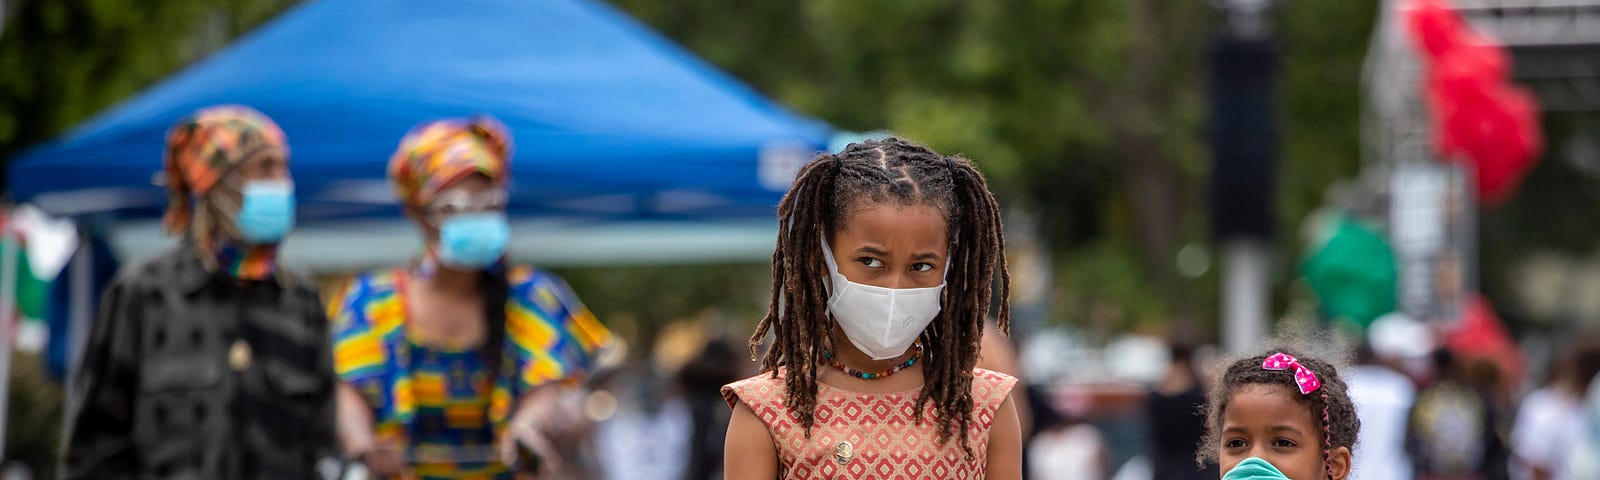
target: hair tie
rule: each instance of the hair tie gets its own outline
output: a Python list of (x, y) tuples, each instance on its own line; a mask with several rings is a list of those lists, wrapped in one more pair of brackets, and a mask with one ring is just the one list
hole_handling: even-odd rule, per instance
[(944, 158), (947, 168), (953, 173), (954, 168), (952, 159), (948, 156), (944, 156)]
[(829, 155), (833, 160), (834, 167), (837, 169), (842, 168), (842, 161), (839, 155), (835, 154)]
[(1294, 370), (1294, 381), (1302, 394), (1309, 394), (1316, 391), (1320, 388), (1320, 381), (1314, 373), (1303, 365), (1294, 357), (1285, 353), (1279, 352), (1269, 356), (1263, 361), (1262, 368), (1271, 371)]

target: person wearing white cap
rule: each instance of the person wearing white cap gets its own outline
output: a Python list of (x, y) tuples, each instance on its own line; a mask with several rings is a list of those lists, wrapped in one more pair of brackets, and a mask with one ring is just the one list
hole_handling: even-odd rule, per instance
[[(1401, 342), (1395, 342), (1396, 322), (1416, 323), (1398, 312), (1380, 318), (1369, 331), (1369, 341), (1357, 348), (1357, 363), (1346, 373), (1349, 390), (1362, 426), (1362, 437), (1355, 447), (1355, 458), (1362, 459), (1354, 465), (1351, 476), (1355, 480), (1410, 480), (1414, 474), (1411, 459), (1405, 449), (1407, 421), (1416, 396), (1416, 388), (1409, 377), (1385, 365), (1384, 361), (1403, 358), (1413, 351), (1413, 346), (1421, 344), (1431, 349), (1431, 340), (1424, 326), (1423, 335), (1414, 336)], [(1428, 350), (1421, 350), (1423, 357)], [(1408, 329), (1401, 325), (1400, 330)]]

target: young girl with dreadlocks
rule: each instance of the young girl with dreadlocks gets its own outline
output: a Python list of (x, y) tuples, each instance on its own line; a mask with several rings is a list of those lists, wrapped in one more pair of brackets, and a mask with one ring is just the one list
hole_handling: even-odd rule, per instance
[(1322, 479), (1345, 480), (1352, 468), (1352, 451), (1361, 425), (1346, 386), (1334, 366), (1328, 362), (1298, 353), (1275, 350), (1269, 354), (1238, 360), (1229, 366), (1211, 393), (1207, 406), (1207, 435), (1198, 452), (1199, 461), (1219, 463), (1224, 480)]
[(1017, 379), (975, 367), (997, 270), (1000, 276), (998, 327), (1008, 332), (1008, 281), (999, 208), (980, 172), (967, 159), (943, 156), (920, 145), (894, 138), (851, 145), (837, 155), (821, 155), (803, 168), (779, 207), (780, 226), (772, 262), (773, 283), (768, 312), (750, 341), (752, 353), (770, 332), (775, 338), (762, 363), (762, 374), (723, 387), (723, 395), (734, 410), (726, 440), (725, 475), (731, 479), (849, 478), (868, 479), (1020, 478), (1020, 428), (1010, 392)]

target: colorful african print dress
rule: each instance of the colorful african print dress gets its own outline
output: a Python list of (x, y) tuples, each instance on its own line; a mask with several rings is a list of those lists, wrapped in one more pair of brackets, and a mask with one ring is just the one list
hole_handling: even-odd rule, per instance
[(355, 279), (340, 298), (329, 307), (335, 327), (335, 369), (340, 379), (357, 388), (373, 410), (378, 437), (410, 446), (414, 473), (423, 480), (510, 479), (505, 467), (492, 459), (496, 434), (509, 416), (513, 400), (536, 386), (578, 375), (589, 367), (596, 351), (612, 337), (561, 279), (545, 271), (522, 266), (509, 272), (510, 290), (506, 319), (505, 370), (498, 379), (491, 379), (479, 349), (451, 349), (421, 345), (406, 336), (404, 289), (407, 273), (400, 269), (364, 275)]
[(814, 423), (809, 435), (785, 405), (785, 386), (782, 369), (777, 377), (765, 373), (724, 386), (721, 391), (730, 408), (740, 402), (748, 406), (767, 428), (778, 452), (781, 479), (831, 479), (840, 478), (876, 480), (982, 479), (986, 474), (988, 445), (995, 416), (1017, 381), (1014, 377), (983, 369), (974, 369), (972, 383), (973, 413), (968, 432), (972, 456), (968, 457), (958, 441), (938, 442), (937, 423), (931, 406), (918, 414), (915, 404), (919, 390), (877, 394), (857, 393), (818, 383)]

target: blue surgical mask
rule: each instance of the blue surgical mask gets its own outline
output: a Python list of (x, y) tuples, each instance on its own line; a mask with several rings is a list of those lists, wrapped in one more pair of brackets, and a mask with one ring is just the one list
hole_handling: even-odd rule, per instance
[(293, 184), (287, 181), (252, 181), (246, 184), (242, 190), (241, 206), (234, 219), (243, 240), (252, 244), (261, 245), (275, 244), (281, 242), (292, 228), (295, 221), (295, 200)]
[(453, 215), (443, 221), (440, 228), (439, 260), (446, 265), (459, 268), (480, 269), (490, 266), (504, 255), (509, 239), (509, 227), (506, 215), (501, 212), (477, 213)]
[(1283, 473), (1270, 463), (1257, 457), (1249, 457), (1241, 462), (1222, 476), (1222, 480), (1290, 480)]

